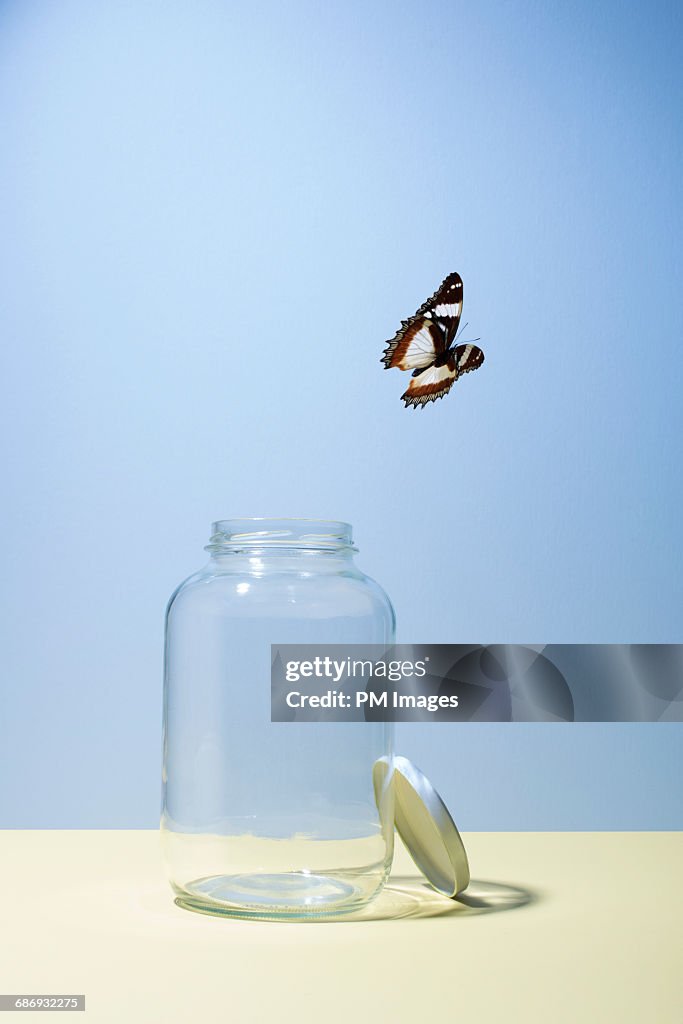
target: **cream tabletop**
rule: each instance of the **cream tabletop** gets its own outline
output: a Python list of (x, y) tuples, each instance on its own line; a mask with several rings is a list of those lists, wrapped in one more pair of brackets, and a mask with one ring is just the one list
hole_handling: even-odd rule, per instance
[[(368, 911), (336, 922), (277, 923), (208, 917), (177, 908), (162, 872), (156, 831), (5, 831), (0, 834), (3, 887), (0, 941), (0, 994), (86, 994), (86, 1012), (74, 1019), (97, 1022), (232, 1022), (311, 1021), (338, 1024), (441, 1021), (494, 1022), (681, 1024), (682, 1019), (683, 833), (472, 833), (464, 835), (474, 880), (458, 902), (440, 897), (423, 885), (405, 850), (399, 849), (390, 886)], [(36, 1019), (33, 1013), (10, 1011), (0, 1021)]]

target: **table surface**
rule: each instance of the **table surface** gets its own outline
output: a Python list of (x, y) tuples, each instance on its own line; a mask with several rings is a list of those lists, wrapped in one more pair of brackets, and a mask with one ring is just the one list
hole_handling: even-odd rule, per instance
[[(332, 922), (266, 922), (209, 917), (177, 908), (161, 869), (158, 833), (151, 831), (73, 831), (0, 831), (0, 858), (5, 882), (0, 918), (0, 993), (86, 994), (86, 1013), (75, 1020), (113, 1022), (312, 1021), (339, 1024), (439, 1021), (497, 1022), (682, 1024), (683, 1012), (681, 973), (683, 898), (683, 833), (472, 833), (464, 835), (474, 880), (459, 902), (445, 899), (424, 886), (403, 848), (398, 849), (392, 881), (373, 906), (355, 918)], [(1, 1020), (36, 1018), (10, 1011)]]

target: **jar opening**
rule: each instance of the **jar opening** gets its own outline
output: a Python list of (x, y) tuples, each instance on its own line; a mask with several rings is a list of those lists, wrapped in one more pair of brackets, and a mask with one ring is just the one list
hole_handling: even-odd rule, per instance
[(319, 519), (293, 518), (242, 517), (217, 521), (212, 524), (212, 534), (206, 549), (211, 552), (231, 551), (247, 549), (301, 549), (344, 552), (354, 551), (351, 525), (345, 522)]

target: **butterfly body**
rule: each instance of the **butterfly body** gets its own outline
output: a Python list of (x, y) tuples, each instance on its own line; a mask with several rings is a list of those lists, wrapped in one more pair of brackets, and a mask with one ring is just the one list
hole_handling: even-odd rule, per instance
[(422, 406), (444, 396), (461, 375), (478, 368), (484, 361), (484, 352), (472, 343), (456, 345), (457, 333), (463, 304), (463, 282), (458, 273), (449, 274), (434, 294), (418, 309), (413, 317), (402, 321), (402, 326), (387, 344), (382, 360), (387, 369), (396, 367), (402, 370), (412, 370), (412, 378), (408, 388), (402, 396), (405, 406)]
[[(446, 365), (453, 359), (454, 353), (454, 349), (449, 349), (441, 353), (438, 353), (434, 361), (433, 365), (438, 367), (441, 366)], [(414, 369), (412, 376), (417, 376), (422, 373), (423, 373), (426, 367), (418, 367), (415, 371)]]

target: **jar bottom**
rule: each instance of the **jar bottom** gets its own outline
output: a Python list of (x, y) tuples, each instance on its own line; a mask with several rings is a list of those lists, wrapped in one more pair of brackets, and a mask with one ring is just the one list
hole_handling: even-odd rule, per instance
[(314, 874), (307, 872), (285, 872), (272, 874), (265, 873), (211, 876), (187, 883), (182, 889), (174, 886), (177, 896), (176, 903), (183, 908), (220, 916), (271, 918), (305, 918), (348, 914), (366, 905), (380, 892), (385, 880), (384, 876), (358, 878), (346, 873), (335, 875)]

